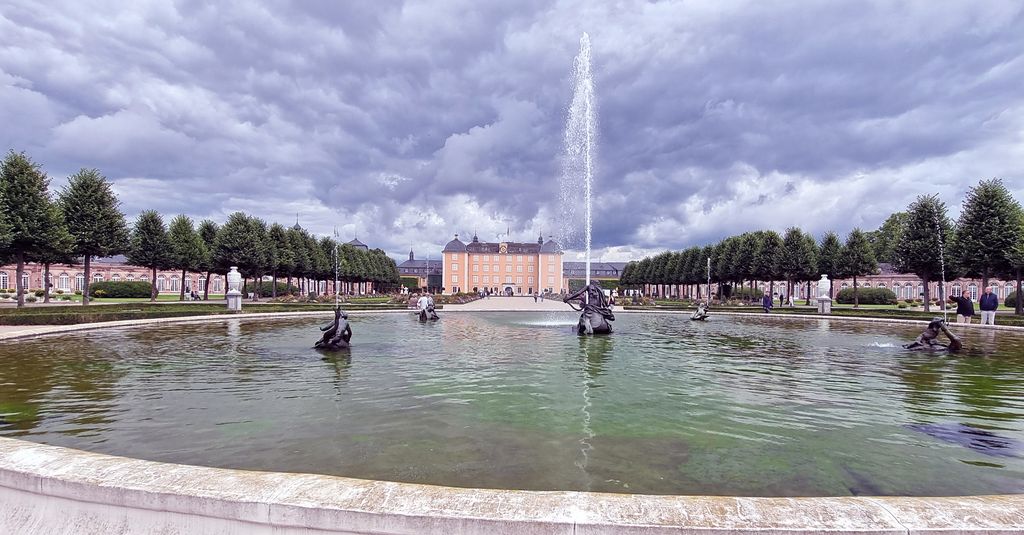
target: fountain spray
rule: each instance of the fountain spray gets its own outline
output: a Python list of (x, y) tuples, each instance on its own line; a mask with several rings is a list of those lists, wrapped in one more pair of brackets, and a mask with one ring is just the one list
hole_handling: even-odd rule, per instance
[(569, 111), (564, 138), (566, 157), (562, 188), (563, 205), (571, 212), (573, 194), (581, 179), (584, 189), (584, 244), (586, 252), (586, 285), (590, 284), (591, 260), (592, 203), (592, 185), (594, 170), (594, 157), (596, 130), (596, 111), (593, 78), (591, 68), (591, 47), (589, 35), (583, 32), (580, 42), (580, 50), (574, 61), (573, 72), (574, 87), (573, 96)]
[(939, 250), (940, 263), (941, 283), (939, 294), (940, 302), (940, 306), (943, 312), (943, 319), (944, 323), (948, 323), (948, 309), (945, 296), (946, 286), (944, 254), (944, 243), (938, 209), (936, 209), (934, 214)]

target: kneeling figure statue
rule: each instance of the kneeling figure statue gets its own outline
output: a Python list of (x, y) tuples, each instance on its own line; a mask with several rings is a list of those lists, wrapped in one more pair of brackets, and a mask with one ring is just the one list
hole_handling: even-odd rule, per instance
[[(914, 342), (903, 346), (904, 349), (913, 350), (941, 350), (958, 351), (963, 347), (960, 339), (947, 328), (943, 318), (935, 317), (931, 321), (925, 331), (920, 334)], [(947, 345), (939, 342), (938, 337), (940, 333), (944, 333), (951, 342)]]
[(335, 310), (335, 316), (332, 323), (319, 329), (324, 332), (321, 339), (315, 343), (314, 348), (330, 351), (336, 351), (348, 348), (352, 333), (350, 325), (347, 321), (347, 314), (338, 307)]
[(439, 318), (435, 310), (435, 304), (432, 295), (428, 294), (420, 297), (417, 301), (418, 314), (420, 322), (425, 322), (429, 320), (438, 320)]
[[(579, 321), (577, 330), (579, 335), (608, 334), (612, 332), (611, 322), (615, 319), (610, 306), (599, 284), (595, 281), (591, 281), (588, 285), (564, 298), (564, 302), (568, 303), (574, 310), (582, 312)], [(574, 301), (579, 303), (580, 309), (573, 305)]]
[(691, 316), (691, 320), (705, 320), (708, 316), (708, 307), (707, 303), (702, 302), (698, 304), (697, 309)]

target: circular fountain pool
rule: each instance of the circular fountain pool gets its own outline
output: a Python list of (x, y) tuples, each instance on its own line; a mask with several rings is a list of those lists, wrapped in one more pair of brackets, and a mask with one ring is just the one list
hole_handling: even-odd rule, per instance
[(324, 356), (309, 349), (324, 319), (233, 320), (103, 330), (6, 343), (0, 349), (0, 435), (141, 459), (219, 467), (330, 474), (362, 478), (468, 487), (751, 496), (952, 495), (1018, 493), (1024, 491), (1024, 336), (1012, 332), (965, 331), (968, 350), (955, 357), (902, 351), (898, 345), (917, 336), (921, 326), (717, 316), (707, 323), (692, 323), (681, 315), (622, 314), (611, 337), (581, 338), (574, 335), (572, 314), (446, 314), (440, 322), (423, 324), (404, 314), (353, 317), (354, 345), (350, 353)]

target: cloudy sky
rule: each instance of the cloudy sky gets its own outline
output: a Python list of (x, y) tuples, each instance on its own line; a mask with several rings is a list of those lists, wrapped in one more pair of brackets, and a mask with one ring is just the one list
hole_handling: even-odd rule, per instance
[(238, 210), (283, 223), (299, 222), (317, 234), (341, 233), (398, 255), (436, 253), (455, 232), (491, 241), (510, 228), (512, 240), (531, 241), (540, 233), (563, 236), (559, 191), (566, 113), (572, 92), (571, 66), (583, 31), (591, 35), (599, 116), (594, 243), (604, 260), (626, 259), (661, 250), (708, 243), (745, 230), (799, 226), (809, 231), (870, 229), (923, 193), (939, 193), (956, 216), (962, 194), (980, 179), (998, 177), (1024, 202), (1024, 3), (1012, 1), (720, 1), (460, 0), (343, 2), (331, 0), (217, 2), (150, 0), (101, 2), (5, 0), (0, 18), (0, 148), (28, 152), (59, 185), (80, 167), (96, 167), (112, 180), (130, 219), (143, 209), (222, 221)]

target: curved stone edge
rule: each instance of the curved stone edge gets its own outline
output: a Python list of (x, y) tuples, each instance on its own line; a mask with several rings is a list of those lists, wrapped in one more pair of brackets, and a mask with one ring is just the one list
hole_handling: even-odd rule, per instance
[(153, 462), (98, 454), (0, 437), (0, 532), (7, 533), (288, 533), (454, 534), (459, 533), (515, 534), (611, 534), (642, 535), (750, 532), (788, 534), (827, 532), (837, 534), (878, 533), (1020, 533), (1024, 528), (1024, 496), (1016, 495), (937, 498), (768, 498), (630, 495), (575, 492), (548, 492), (458, 488), (364, 480), (321, 475), (245, 471)]

